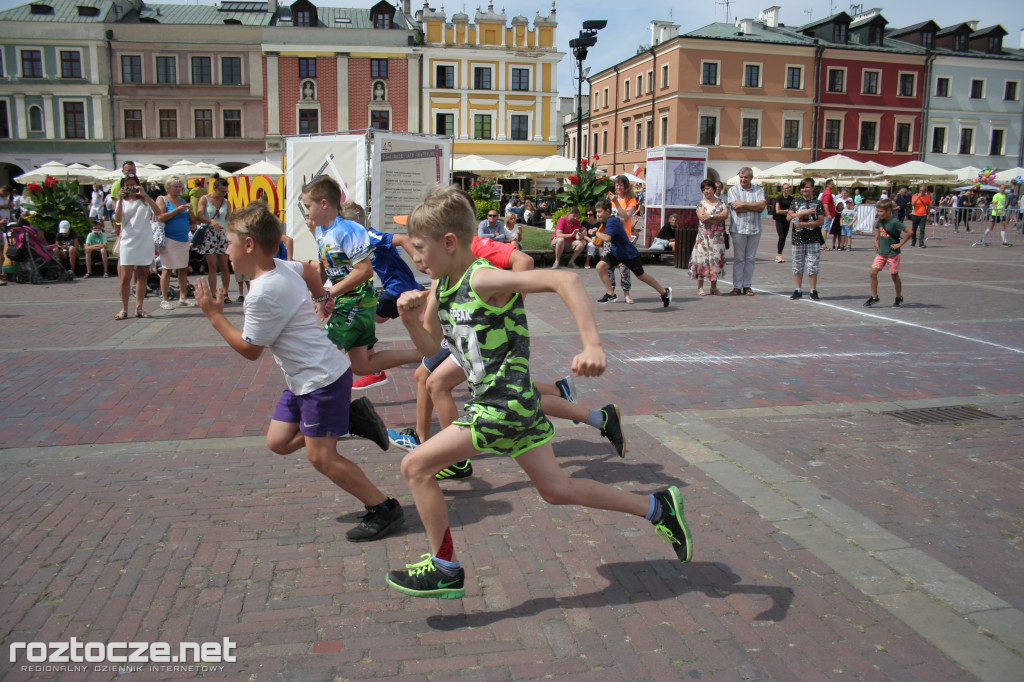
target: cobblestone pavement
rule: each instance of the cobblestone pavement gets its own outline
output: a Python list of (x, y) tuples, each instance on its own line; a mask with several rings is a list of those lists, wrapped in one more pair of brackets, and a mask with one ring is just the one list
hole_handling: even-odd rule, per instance
[[(649, 271), (676, 294), (671, 308), (635, 279), (635, 304), (593, 305), (611, 363), (605, 377), (578, 381), (582, 403), (622, 405), (630, 450), (623, 461), (591, 427), (557, 423), (556, 453), (569, 472), (646, 494), (673, 482), (682, 489), (695, 544), (694, 563), (682, 566), (643, 520), (608, 512), (546, 505), (511, 459), (479, 456), (472, 480), (446, 483), (456, 545), (468, 574), (466, 597), (452, 602), (406, 598), (386, 588), (383, 574), (427, 552), (425, 535), (399, 471), (400, 450), (381, 451), (368, 441), (344, 439), (340, 449), (407, 507), (406, 528), (379, 543), (351, 544), (342, 535), (359, 518), (358, 504), (314, 471), (302, 455), (279, 457), (268, 452), (262, 438), (283, 380), (269, 356), (250, 364), (229, 350), (198, 310), (154, 311), (154, 319), (111, 320), (118, 307), (114, 280), (0, 287), (0, 636), (5, 644), (0, 676), (9, 679), (421, 679), (740, 680), (1019, 680), (1024, 664), (1024, 591), (1022, 585), (1024, 386), (1023, 248), (971, 248), (969, 240), (937, 233), (927, 249), (907, 249), (903, 264), (905, 308), (863, 308), (872, 253), (867, 237), (856, 237), (854, 253), (823, 253), (819, 303), (792, 300), (791, 263), (774, 263), (774, 229), (766, 221), (751, 297), (700, 297), (684, 271), (653, 265)], [(125, 673), (85, 663), (82, 671), (31, 669), (24, 650), (10, 661), (13, 643), (71, 641), (234, 642), (237, 660), (200, 672), (159, 665)], [(561, 377), (578, 345), (574, 323), (555, 296), (529, 297), (535, 376)], [(412, 371), (398, 368), (387, 385), (366, 391), (390, 426), (410, 426), (415, 415)], [(962, 404), (999, 418), (914, 426), (885, 413)], [(402, 327), (393, 322), (378, 328), (383, 347), (409, 344)], [(601, 294), (595, 271), (579, 270), (593, 300)], [(879, 284), (883, 304), (892, 304), (892, 284), (884, 273)]]

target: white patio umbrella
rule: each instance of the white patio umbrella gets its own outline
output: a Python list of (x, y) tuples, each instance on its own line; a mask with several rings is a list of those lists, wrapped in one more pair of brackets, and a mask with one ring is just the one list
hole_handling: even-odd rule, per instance
[(1020, 177), (1024, 177), (1024, 168), (1020, 167), (1012, 168), (997, 172), (995, 176), (996, 182), (1003, 184), (1009, 184), (1011, 180)]
[(774, 184), (779, 182), (799, 180), (804, 176), (797, 170), (804, 163), (797, 161), (787, 161), (763, 170), (760, 174), (756, 175), (754, 179), (760, 183), (770, 182)]
[(50, 161), (37, 168), (15, 177), (14, 180), (19, 183), (24, 184), (35, 182), (36, 183), (44, 181), (47, 177), (51, 176), (60, 179), (64, 177), (67, 173), (67, 166), (62, 163), (54, 161)]
[(507, 166), (498, 162), (476, 155), (469, 155), (453, 160), (453, 172), (484, 173), (499, 173), (508, 171)]
[(914, 160), (903, 163), (889, 169), (884, 173), (884, 177), (891, 180), (911, 183), (922, 182), (933, 182), (940, 183), (944, 181), (956, 182), (956, 175), (952, 172), (921, 161)]
[(516, 164), (514, 171), (519, 174), (542, 176), (555, 176), (572, 174), (576, 172), (576, 161), (557, 155), (552, 155), (547, 157), (528, 159)]
[(798, 172), (809, 175), (840, 175), (844, 176), (871, 175), (877, 173), (861, 162), (841, 154), (837, 154), (812, 163), (803, 164), (798, 168)]
[(869, 161), (862, 162), (865, 167), (870, 169), (872, 173), (883, 174), (889, 170), (889, 167), (883, 165), (871, 160), (867, 160)]
[(172, 176), (193, 177), (207, 177), (220, 170), (219, 168), (210, 164), (205, 164), (195, 163), (185, 160), (180, 160), (166, 169), (152, 173), (146, 179), (161, 182)]
[(963, 183), (975, 181), (982, 168), (968, 165), (964, 167), (951, 171), (954, 175), (957, 182)]
[(263, 160), (245, 167), (231, 174), (234, 176), (280, 176), (284, 175), (284, 170), (267, 161)]
[(630, 173), (624, 173), (621, 175), (625, 176), (628, 181), (632, 184), (646, 184), (646, 181), (643, 179)]
[(63, 178), (70, 180), (71, 179), (77, 180), (80, 183), (91, 183), (99, 179), (101, 174), (80, 163), (73, 163), (68, 165)]

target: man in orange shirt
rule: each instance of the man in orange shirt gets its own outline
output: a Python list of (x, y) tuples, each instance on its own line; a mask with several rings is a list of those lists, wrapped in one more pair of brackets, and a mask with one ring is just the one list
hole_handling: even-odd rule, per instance
[(925, 185), (921, 185), (918, 193), (914, 194), (911, 199), (912, 214), (911, 218), (912, 238), (912, 246), (918, 246), (921, 248), (926, 248), (925, 239), (925, 232), (932, 199)]

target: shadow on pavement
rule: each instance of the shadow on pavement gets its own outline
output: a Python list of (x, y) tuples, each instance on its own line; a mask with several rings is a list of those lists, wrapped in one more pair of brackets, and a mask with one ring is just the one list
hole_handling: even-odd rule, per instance
[(779, 621), (784, 620), (795, 595), (790, 587), (741, 584), (741, 577), (721, 562), (697, 562), (686, 565), (663, 559), (650, 562), (642, 561), (612, 563), (597, 567), (596, 572), (612, 583), (602, 591), (561, 598), (551, 597), (534, 598), (500, 611), (450, 615), (434, 615), (427, 618), (428, 627), (436, 630), (451, 631), (472, 627), (485, 627), (506, 619), (534, 615), (552, 609), (600, 608), (650, 601), (670, 600), (688, 592), (699, 591), (709, 599), (721, 599), (737, 593), (769, 596), (773, 605), (755, 616), (756, 621)]

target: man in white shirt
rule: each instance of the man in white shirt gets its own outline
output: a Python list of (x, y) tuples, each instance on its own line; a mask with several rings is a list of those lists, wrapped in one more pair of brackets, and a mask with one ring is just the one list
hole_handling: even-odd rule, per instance
[(752, 169), (744, 166), (739, 173), (740, 184), (730, 188), (728, 192), (728, 203), (731, 219), (730, 232), (734, 254), (733, 263), (733, 279), (734, 287), (730, 295), (754, 295), (751, 284), (755, 263), (755, 257), (761, 235), (761, 213), (767, 205), (763, 188), (752, 184)]

